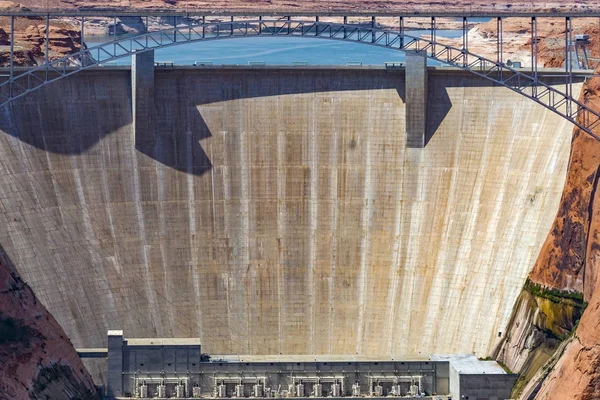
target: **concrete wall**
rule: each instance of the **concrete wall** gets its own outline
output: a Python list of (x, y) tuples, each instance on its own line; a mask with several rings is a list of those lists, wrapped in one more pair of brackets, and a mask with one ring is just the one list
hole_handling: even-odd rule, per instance
[(434, 352), (487, 354), (507, 322), (514, 302), (552, 222), (562, 190), (569, 151), (571, 126), (559, 117), (511, 91), (455, 71), (429, 72), (429, 129), (433, 134), (425, 149), (406, 149), (403, 71), (330, 69), (282, 70), (157, 70), (155, 78), (155, 134), (133, 137), (129, 70), (85, 72), (48, 86), (0, 112), (0, 240), (24, 278), (64, 328), (77, 347), (105, 347), (107, 329), (122, 329), (131, 337), (201, 337), (206, 353), (335, 353), (427, 355)]
[(483, 374), (460, 375), (460, 397), (455, 398), (468, 400), (473, 399), (480, 400), (478, 399), (501, 400), (511, 398), (511, 391), (518, 378), (516, 374), (497, 375), (491, 376)]
[(449, 364), (449, 392), (453, 399), (460, 399), (461, 379), (460, 375), (456, 368)]

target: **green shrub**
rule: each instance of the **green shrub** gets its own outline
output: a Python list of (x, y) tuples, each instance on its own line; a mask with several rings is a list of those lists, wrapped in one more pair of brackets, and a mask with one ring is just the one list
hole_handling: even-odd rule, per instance
[(584, 308), (588, 305), (584, 300), (583, 293), (579, 292), (565, 291), (552, 288), (546, 288), (539, 284), (533, 282), (528, 278), (524, 286), (524, 289), (535, 296), (547, 299), (555, 303), (561, 303), (559, 302), (567, 301), (578, 307)]

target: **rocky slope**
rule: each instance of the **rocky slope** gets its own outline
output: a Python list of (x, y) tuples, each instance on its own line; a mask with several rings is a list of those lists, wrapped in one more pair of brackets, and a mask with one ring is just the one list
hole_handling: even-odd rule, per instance
[[(45, 21), (41, 18), (15, 18), (15, 66), (36, 65), (44, 61), (46, 48), (45, 38), (46, 34), (46, 30)], [(60, 58), (64, 55), (79, 51), (80, 47), (80, 32), (67, 22), (53, 19), (49, 29), (49, 50), (48, 55), (50, 59)], [(7, 32), (10, 32), (10, 22), (8, 17), (0, 17), (0, 46), (6, 46), (10, 44), (10, 39)], [(9, 54), (8, 49), (0, 49), (0, 66), (9, 66)]]
[(560, 348), (564, 340), (568, 339), (581, 317), (585, 306), (581, 294), (547, 288), (528, 280), (517, 300), (505, 335), (494, 353), (494, 357), (508, 367), (511, 371), (518, 372), (520, 376), (512, 392), (515, 398), (522, 394), (526, 393), (533, 380), (539, 380), (544, 377), (538, 374), (543, 367), (547, 364)]
[[(494, 355), (513, 370), (522, 374), (513, 394), (522, 398), (551, 399), (579, 399), (584, 400), (600, 398), (600, 289), (598, 285), (600, 262), (600, 193), (597, 189), (600, 176), (600, 142), (576, 127), (573, 137), (569, 168), (561, 202), (555, 221), (514, 310), (506, 336)], [(592, 78), (585, 85), (580, 100), (600, 111), (600, 79)], [(559, 344), (571, 335), (569, 341)], [(599, 134), (600, 129), (596, 128), (594, 133)]]
[(590, 301), (590, 305), (581, 320), (573, 340), (568, 344), (564, 353), (540, 387), (535, 399), (561, 399), (588, 400), (600, 398), (600, 291), (596, 291)]
[[(597, 189), (600, 172), (600, 143), (576, 128), (574, 136), (570, 171), (561, 208), (557, 220), (563, 220), (562, 226), (571, 225), (579, 227), (573, 230), (559, 228), (560, 224), (556, 223), (544, 250), (557, 254), (555, 258), (538, 262), (531, 274), (531, 278), (546, 286), (566, 288), (572, 291), (582, 291), (585, 299), (590, 303), (580, 321), (573, 339), (567, 346), (563, 355), (555, 366), (550, 371), (539, 389), (536, 399), (579, 399), (583, 400), (600, 398), (600, 290), (598, 283), (600, 272), (600, 193)], [(592, 78), (587, 84), (581, 96), (584, 102), (600, 111), (600, 79)], [(600, 129), (596, 128), (594, 133), (600, 133)]]
[(96, 399), (97, 395), (91, 378), (66, 335), (54, 318), (38, 300), (29, 286), (23, 282), (12, 267), (2, 248), (0, 248), (0, 400), (45, 399)]
[[(540, 18), (537, 25), (538, 43), (538, 63), (540, 67), (552, 68), (564, 66), (565, 50), (565, 23), (564, 18)], [(506, 18), (503, 24), (504, 59), (511, 59), (520, 61), (525, 65), (530, 65), (531, 49), (531, 18)], [(572, 22), (572, 35), (586, 33), (590, 35), (591, 42), (588, 48), (588, 56), (596, 57), (600, 56), (600, 37), (598, 27), (598, 20), (594, 18), (574, 18)], [(488, 41), (487, 53), (495, 52), (497, 26), (496, 21), (493, 20), (479, 25), (469, 33), (471, 41), (484, 48), (478, 49), (477, 54), (486, 54), (484, 42)]]

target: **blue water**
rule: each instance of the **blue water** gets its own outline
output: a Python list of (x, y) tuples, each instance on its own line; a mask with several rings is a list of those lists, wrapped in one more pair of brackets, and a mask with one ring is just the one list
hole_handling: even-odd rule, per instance
[[(405, 58), (404, 52), (366, 44), (302, 37), (248, 37), (243, 38), (197, 42), (160, 49), (155, 51), (155, 61), (160, 62), (173, 62), (178, 65), (192, 65), (196, 62), (209, 63), (215, 65), (246, 65), (253, 63), (258, 63), (268, 65), (290, 65), (297, 64), (320, 65), (382, 65), (388, 62), (403, 62)], [(109, 36), (90, 36), (85, 41), (88, 47), (94, 46), (115, 39)], [(463, 31), (445, 30), (438, 30), (435, 34), (439, 37), (454, 38), (461, 37)], [(131, 64), (131, 57), (126, 57), (109, 63), (123, 66)], [(408, 32), (406, 33), (415, 36), (430, 34), (428, 30)]]

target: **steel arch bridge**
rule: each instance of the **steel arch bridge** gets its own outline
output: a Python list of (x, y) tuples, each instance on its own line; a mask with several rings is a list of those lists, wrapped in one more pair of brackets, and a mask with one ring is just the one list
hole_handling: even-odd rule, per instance
[(209, 23), (193, 26), (177, 27), (120, 38), (56, 59), (48, 61), (41, 65), (16, 74), (11, 67), (10, 77), (0, 84), (0, 107), (48, 84), (98, 65), (142, 52), (183, 44), (213, 40), (265, 36), (317, 38), (367, 44), (402, 51), (411, 51), (445, 64), (459, 68), (489, 80), (523, 95), (556, 113), (599, 140), (592, 130), (600, 124), (600, 114), (572, 97), (572, 72), (567, 71), (564, 92), (538, 79), (537, 69), (525, 72), (510, 67), (501, 61), (501, 55), (494, 61), (468, 51), (466, 35), (460, 48), (437, 41), (433, 27), (429, 37), (418, 37), (406, 33), (402, 27), (397, 31), (377, 27), (374, 23), (368, 28), (363, 25), (331, 23), (315, 21), (293, 20), (289, 18), (265, 19)]

